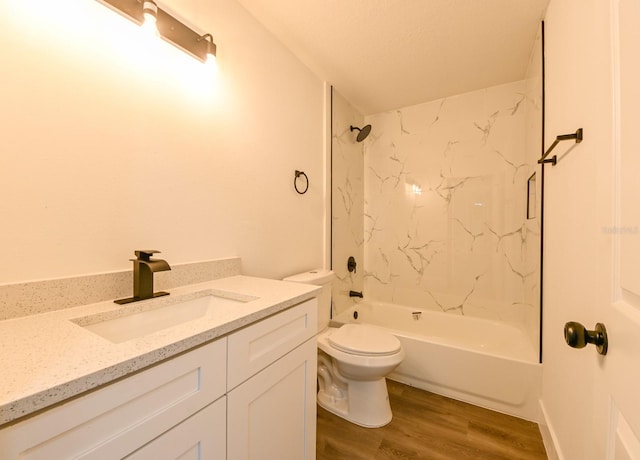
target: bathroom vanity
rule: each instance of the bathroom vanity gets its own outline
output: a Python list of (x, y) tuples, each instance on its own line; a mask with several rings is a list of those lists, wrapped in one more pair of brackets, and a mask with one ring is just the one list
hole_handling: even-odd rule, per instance
[[(165, 298), (141, 302), (136, 306), (115, 306), (108, 302), (0, 322), (1, 348), (24, 356), (6, 366), (0, 393), (0, 459), (107, 458), (300, 459), (315, 459), (315, 426), (317, 287), (241, 276), (234, 276), (176, 290)], [(203, 310), (202, 316), (153, 331), (117, 336), (93, 326), (112, 322), (114, 330), (132, 327), (134, 314), (158, 322), (158, 308), (170, 312), (194, 303), (207, 296), (242, 300)]]

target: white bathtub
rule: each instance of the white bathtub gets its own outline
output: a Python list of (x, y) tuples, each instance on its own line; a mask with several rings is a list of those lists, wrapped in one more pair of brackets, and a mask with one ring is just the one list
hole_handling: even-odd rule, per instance
[(541, 382), (541, 367), (538, 363), (537, 353), (524, 333), (512, 326), (498, 322), (378, 302), (363, 302), (333, 318), (333, 323), (362, 322), (382, 327), (398, 337), (406, 352), (406, 358), (388, 378), (439, 394), (533, 421), (539, 421), (538, 404)]

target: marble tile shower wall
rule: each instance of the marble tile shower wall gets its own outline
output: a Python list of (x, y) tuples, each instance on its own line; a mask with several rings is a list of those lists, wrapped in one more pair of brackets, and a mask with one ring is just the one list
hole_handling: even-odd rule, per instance
[[(364, 262), (363, 229), (364, 199), (364, 185), (363, 181), (364, 161), (363, 143), (356, 143), (356, 133), (351, 132), (349, 128), (352, 125), (362, 127), (364, 117), (344, 99), (337, 91), (333, 90), (332, 99), (332, 266), (335, 276), (333, 291), (334, 312), (340, 312), (352, 305), (355, 300), (348, 295), (350, 290), (362, 291), (363, 287)], [(353, 256), (357, 262), (356, 272), (348, 272), (347, 263), (349, 256)]]
[(527, 228), (527, 237), (525, 241), (525, 257), (531, 266), (535, 266), (535, 271), (532, 275), (525, 278), (524, 295), (524, 305), (535, 307), (524, 310), (524, 330), (528, 333), (532, 343), (539, 347), (540, 335), (540, 278), (541, 228), (540, 224), (541, 208), (540, 204), (541, 192), (540, 166), (536, 163), (545, 150), (542, 144), (542, 43), (542, 31), (539, 29), (530, 57), (525, 83), (526, 98), (525, 103), (526, 163), (531, 169), (531, 174), (535, 172), (533, 210), (531, 218), (526, 220)]
[(526, 292), (538, 284), (539, 256), (532, 258), (529, 250), (536, 245), (527, 244), (539, 229), (526, 218), (527, 180), (535, 169), (535, 162), (527, 159), (527, 107), (537, 104), (527, 94), (527, 82), (523, 80), (372, 116), (366, 119), (374, 127), (365, 148), (364, 175), (364, 200), (365, 290), (369, 298), (460, 315), (467, 315), (504, 321), (523, 328), (537, 315), (538, 306)]

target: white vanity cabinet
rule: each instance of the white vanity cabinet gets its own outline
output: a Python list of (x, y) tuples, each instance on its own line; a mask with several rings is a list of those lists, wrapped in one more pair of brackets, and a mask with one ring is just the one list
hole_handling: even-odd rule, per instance
[[(116, 459), (125, 458), (149, 442), (161, 436), (168, 436), (180, 422), (186, 421), (195, 413), (211, 405), (218, 407), (214, 401), (219, 400), (224, 408), (226, 387), (226, 338), (222, 338), (173, 359), (46, 411), (24, 421), (0, 430), (0, 459), (46, 460), (61, 459)], [(216, 420), (209, 424), (208, 429), (198, 435), (202, 438), (179, 437), (172, 442), (185, 448), (181, 452), (186, 452), (193, 447), (206, 454), (206, 458), (226, 459), (225, 433), (225, 412), (216, 412), (213, 416)], [(212, 445), (204, 440), (209, 438), (218, 439), (219, 445)]]
[(316, 427), (316, 395), (317, 351), (315, 335), (317, 331), (317, 299), (312, 299), (292, 309), (287, 310), (239, 331), (229, 336), (228, 349), (227, 441), (228, 459), (239, 460), (294, 460), (315, 459)]
[(315, 458), (315, 422), (317, 300), (314, 298), (235, 331), (224, 337), (69, 401), (0, 430), (0, 459), (48, 460), (69, 459), (163, 459), (298, 460)]

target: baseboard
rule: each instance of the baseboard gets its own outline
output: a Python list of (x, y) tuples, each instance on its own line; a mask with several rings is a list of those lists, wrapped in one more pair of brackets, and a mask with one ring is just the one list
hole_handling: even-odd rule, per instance
[(540, 417), (539, 428), (547, 455), (548, 460), (564, 460), (564, 457), (560, 454), (560, 450), (557, 448), (558, 444), (553, 428), (549, 420), (542, 400), (539, 401), (540, 409)]

